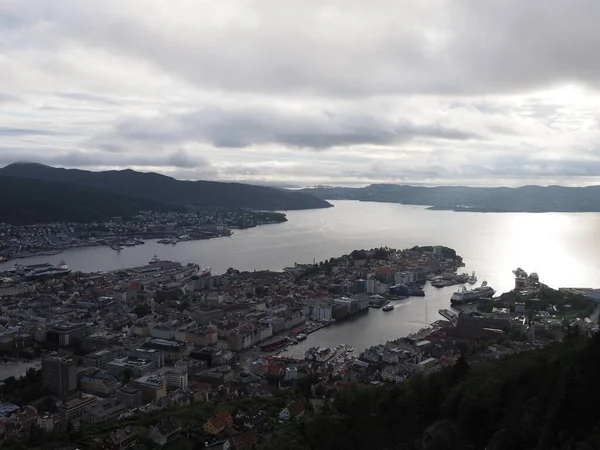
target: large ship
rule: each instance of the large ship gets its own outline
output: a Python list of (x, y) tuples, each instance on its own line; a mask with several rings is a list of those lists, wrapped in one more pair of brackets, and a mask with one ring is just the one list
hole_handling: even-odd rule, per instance
[(492, 288), (488, 286), (485, 280), (480, 287), (475, 288), (471, 290), (467, 290), (464, 286), (459, 290), (454, 293), (451, 298), (451, 304), (456, 305), (462, 304), (481, 299), (485, 299), (490, 298), (494, 295), (496, 291)]
[(198, 275), (200, 278), (207, 277), (211, 275), (211, 268), (209, 267), (201, 267), (199, 270)]
[(64, 277), (72, 272), (63, 260), (57, 265), (53, 265), (48, 263), (31, 265), (28, 266), (16, 264), (13, 271), (27, 280), (35, 280)]

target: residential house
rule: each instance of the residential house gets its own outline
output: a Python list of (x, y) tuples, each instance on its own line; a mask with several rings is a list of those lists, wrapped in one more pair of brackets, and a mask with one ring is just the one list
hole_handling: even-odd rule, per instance
[(228, 411), (223, 411), (213, 416), (204, 424), (203, 429), (207, 434), (216, 435), (220, 434), (223, 431), (229, 426), (233, 424), (233, 418)]
[(182, 429), (180, 424), (176, 420), (172, 418), (166, 418), (157, 423), (154, 427), (151, 428), (149, 435), (150, 439), (158, 445), (163, 446), (177, 438), (181, 432)]
[(229, 438), (228, 442), (229, 442), (231, 450), (251, 450), (256, 443), (257, 442), (255, 436), (251, 432), (247, 432), (242, 434)]
[(286, 406), (279, 414), (279, 418), (282, 420), (288, 420), (292, 418), (298, 419), (304, 415), (305, 411), (305, 407), (300, 400), (296, 400)]
[(137, 432), (133, 430), (129, 425), (127, 427), (119, 429), (109, 434), (104, 440), (101, 447), (102, 450), (125, 450), (130, 448), (134, 448), (137, 444), (138, 440), (138, 436)]

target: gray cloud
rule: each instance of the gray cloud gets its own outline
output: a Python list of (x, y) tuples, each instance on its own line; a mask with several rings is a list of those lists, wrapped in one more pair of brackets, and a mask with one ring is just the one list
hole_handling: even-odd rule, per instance
[(157, 117), (144, 119), (138, 117), (125, 119), (118, 123), (112, 134), (97, 137), (99, 142), (114, 139), (122, 139), (136, 141), (168, 142), (197, 141), (208, 142), (217, 147), (239, 148), (269, 143), (295, 147), (305, 147), (321, 149), (337, 146), (347, 146), (365, 144), (383, 145), (404, 142), (414, 138), (420, 137), (455, 140), (465, 140), (477, 138), (476, 134), (447, 127), (440, 124), (421, 125), (410, 123), (404, 119), (394, 120), (384, 117), (378, 117), (358, 111), (338, 113), (319, 111), (292, 112), (274, 108), (241, 108), (228, 110), (216, 107), (207, 107), (192, 113)]
[(141, 8), (133, 2), (110, 0), (93, 3), (74, 0), (0, 2), (1, 142), (0, 163), (26, 159), (59, 165), (98, 168), (134, 166), (190, 178), (237, 179), (256, 182), (339, 183), (382, 181), (468, 183), (566, 180), (570, 183), (590, 183), (600, 179), (598, 167), (600, 62), (595, 53), (600, 44), (600, 28), (596, 25), (600, 4), (593, 0), (548, 0), (541, 9), (537, 3), (518, 0), (435, 0), (428, 2), (385, 0), (312, 0), (285, 2), (274, 0), (199, 2), (150, 0)]
[[(256, 92), (316, 93), (339, 96), (349, 95), (427, 93), (445, 95), (519, 91), (576, 79), (597, 87), (600, 79), (600, 62), (595, 56), (600, 40), (596, 19), (600, 13), (600, 4), (593, 0), (548, 0), (541, 11), (538, 4), (519, 0), (408, 2), (377, 0), (370, 2), (336, 0), (283, 3), (276, 0), (257, 0), (244, 3), (223, 1), (223, 9), (213, 4), (188, 5), (187, 11), (176, 4), (158, 2), (145, 10), (122, 7), (122, 2), (108, 0), (93, 8), (76, 0), (51, 2), (40, 0), (5, 4), (3, 13), (9, 17), (3, 25), (16, 48), (30, 45), (32, 39), (46, 39), (37, 44), (60, 49), (75, 41), (88, 46), (138, 60), (204, 88)], [(171, 19), (157, 26), (154, 18), (163, 13)], [(40, 28), (40, 21), (49, 25)]]
[(191, 155), (183, 149), (170, 153), (157, 155), (132, 153), (117, 153), (73, 151), (45, 153), (41, 152), (23, 152), (16, 149), (0, 147), (0, 165), (6, 165), (16, 161), (25, 162), (37, 162), (45, 164), (69, 167), (125, 167), (134, 166), (143, 168), (152, 167), (156, 168), (167, 167), (187, 168), (199, 174), (202, 170), (205, 175), (214, 175), (214, 170), (207, 159), (197, 155)]
[(50, 135), (55, 134), (48, 130), (36, 129), (18, 128), (14, 128), (0, 127), (0, 135), (9, 136), (15, 136), (38, 135)]

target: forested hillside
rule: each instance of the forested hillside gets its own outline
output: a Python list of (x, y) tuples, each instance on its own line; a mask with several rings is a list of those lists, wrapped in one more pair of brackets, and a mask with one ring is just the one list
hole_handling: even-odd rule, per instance
[(426, 450), (457, 449), (490, 450), (535, 449), (541, 450), (562, 449), (592, 450), (600, 448), (600, 411), (598, 404), (600, 393), (600, 334), (587, 342), (577, 339), (577, 328), (571, 330), (566, 343), (512, 356), (502, 360), (469, 366), (461, 359), (457, 365), (429, 376), (411, 378), (405, 383), (391, 387), (357, 386), (336, 393), (330, 407), (322, 415), (307, 418), (289, 427), (258, 448), (268, 450), (422, 449)]
[(15, 163), (0, 169), (0, 175), (66, 183), (70, 184), (77, 188), (84, 187), (106, 190), (119, 194), (177, 205), (193, 205), (203, 207), (246, 208), (266, 210), (292, 210), (331, 207), (328, 202), (308, 194), (269, 187), (245, 184), (208, 181), (188, 181), (178, 180), (161, 174), (137, 172), (132, 170), (108, 171), (97, 172), (73, 169), (56, 168), (40, 164), (30, 163)]
[(4, 176), (0, 176), (0, 210), (0, 221), (15, 224), (29, 224), (59, 221), (74, 222), (88, 222), (105, 220), (115, 216), (131, 217), (143, 210), (162, 211), (168, 211), (183, 210), (183, 207), (150, 200), (130, 197), (103, 190), (84, 187), (76, 187), (62, 183)]

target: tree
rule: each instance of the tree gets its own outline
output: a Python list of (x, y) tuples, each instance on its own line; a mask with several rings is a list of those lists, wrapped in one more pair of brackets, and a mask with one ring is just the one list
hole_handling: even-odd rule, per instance
[(133, 313), (136, 314), (138, 318), (140, 318), (148, 315), (152, 312), (151, 311), (150, 307), (146, 304), (138, 304), (140, 305), (136, 305), (133, 309)]
[(461, 354), (456, 363), (453, 367), (452, 378), (453, 385), (454, 384), (464, 379), (468, 375), (469, 371), (469, 365), (465, 353), (461, 353)]

